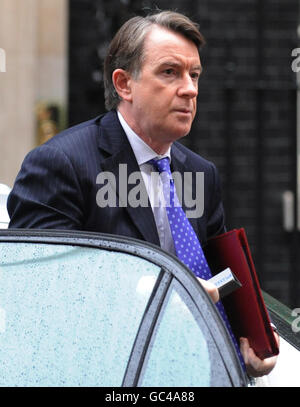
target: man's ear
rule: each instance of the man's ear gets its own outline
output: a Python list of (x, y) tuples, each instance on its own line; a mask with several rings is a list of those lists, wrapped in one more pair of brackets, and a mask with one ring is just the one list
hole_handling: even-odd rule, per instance
[(126, 71), (122, 69), (117, 69), (113, 72), (112, 76), (112, 80), (116, 91), (122, 100), (131, 101), (131, 78), (130, 74)]

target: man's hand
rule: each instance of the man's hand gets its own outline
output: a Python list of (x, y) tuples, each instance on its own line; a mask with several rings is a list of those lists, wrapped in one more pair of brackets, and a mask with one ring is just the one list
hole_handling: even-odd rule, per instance
[(214, 303), (218, 302), (220, 297), (219, 296), (219, 292), (217, 287), (213, 284), (203, 279), (199, 278), (197, 278), (211, 298)]
[[(276, 364), (277, 360), (277, 356), (275, 356), (262, 360), (255, 354), (253, 349), (250, 347), (249, 342), (247, 338), (240, 338), (240, 349), (243, 356), (248, 374), (253, 377), (260, 377), (268, 374), (272, 371)], [(279, 337), (277, 333), (275, 333), (276, 338), (279, 346)]]
[[(249, 342), (247, 338), (240, 338), (240, 349), (243, 356), (248, 374), (253, 377), (258, 377), (263, 376), (268, 374), (272, 371), (276, 364), (277, 360), (277, 356), (275, 356), (262, 360), (255, 354), (254, 350), (250, 347)], [(219, 296), (219, 292), (216, 286), (208, 281), (200, 278), (197, 278), (211, 298), (214, 303), (218, 302), (220, 298)], [(274, 333), (276, 337), (279, 346), (279, 337), (277, 333)]]

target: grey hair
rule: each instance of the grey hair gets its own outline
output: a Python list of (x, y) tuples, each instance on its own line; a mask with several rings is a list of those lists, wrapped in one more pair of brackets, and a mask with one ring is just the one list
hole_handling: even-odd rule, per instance
[(145, 37), (153, 26), (156, 25), (181, 34), (186, 38), (192, 41), (197, 46), (198, 50), (205, 44), (205, 40), (199, 30), (198, 24), (192, 21), (184, 15), (173, 11), (164, 11), (153, 14), (150, 14), (145, 17), (137, 16), (130, 19), (121, 27), (114, 37), (110, 44), (107, 55), (104, 62), (104, 75), (105, 105), (107, 110), (116, 109), (119, 104), (121, 99), (115, 89), (112, 79), (113, 72), (117, 69), (123, 69), (132, 75), (134, 79), (137, 79), (140, 72), (144, 56), (144, 47)]

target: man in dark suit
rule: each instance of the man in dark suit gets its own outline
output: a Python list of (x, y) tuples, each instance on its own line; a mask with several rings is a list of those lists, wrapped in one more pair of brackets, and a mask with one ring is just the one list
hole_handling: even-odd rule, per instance
[[(142, 18), (135, 17), (123, 25), (112, 41), (105, 62), (105, 96), (108, 113), (90, 121), (66, 130), (27, 155), (8, 200), (8, 210), (11, 218), (10, 227), (21, 228), (74, 229), (116, 234), (142, 239), (159, 245), (167, 251), (175, 253), (173, 240), (165, 208), (155, 205), (156, 194), (152, 189), (159, 188), (159, 184), (153, 185), (151, 160), (168, 156), (171, 163), (171, 169), (181, 175), (182, 185), (176, 185), (176, 189), (189, 190), (196, 194), (195, 207), (188, 208), (183, 198), (182, 205), (185, 211), (189, 210), (190, 222), (199, 240), (203, 245), (207, 239), (224, 231), (224, 216), (217, 172), (214, 165), (181, 145), (176, 141), (188, 134), (195, 116), (199, 77), (202, 69), (198, 49), (203, 45), (204, 40), (196, 25), (183, 15), (171, 12), (162, 12)], [(275, 365), (275, 358), (262, 361), (256, 357), (246, 339), (241, 345), (248, 372), (253, 375), (267, 374)], [(137, 185), (130, 178), (137, 180), (136, 174), (141, 174), (139, 194), (144, 204), (137, 205), (138, 197), (133, 192)], [(199, 198), (197, 178), (194, 174), (204, 173), (204, 184)], [(214, 300), (218, 299), (218, 291), (201, 281)], [(197, 201), (203, 198), (203, 210), (197, 216)], [(185, 181), (185, 173), (193, 174), (189, 181)], [(130, 197), (135, 196), (136, 201), (125, 199)]]
[[(8, 200), (8, 208), (11, 218), (10, 227), (23, 228), (74, 229), (123, 235), (145, 240), (160, 245), (158, 232), (150, 205), (133, 207), (129, 205), (122, 207), (101, 206), (97, 204), (97, 195), (104, 184), (97, 182), (97, 176), (103, 172), (110, 172), (115, 175), (117, 188), (120, 182), (120, 165), (126, 165), (127, 174), (140, 171), (134, 153), (118, 118), (118, 113), (114, 110), (102, 116), (64, 131), (46, 143), (30, 152), (25, 159)], [(174, 143), (171, 149), (172, 169), (183, 174), (187, 171), (205, 172), (205, 206), (203, 215), (200, 219), (190, 218), (200, 239), (204, 243), (208, 236), (216, 235), (224, 230), (224, 219), (216, 170), (214, 165), (193, 153), (178, 143)], [(128, 184), (128, 193), (136, 185)]]

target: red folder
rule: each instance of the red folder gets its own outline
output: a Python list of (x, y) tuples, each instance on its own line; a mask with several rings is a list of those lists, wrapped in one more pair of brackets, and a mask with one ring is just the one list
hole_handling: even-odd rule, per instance
[(243, 286), (221, 300), (225, 308), (234, 333), (237, 339), (244, 337), (248, 338), (250, 345), (258, 356), (262, 359), (279, 354), (279, 350), (270, 321), (269, 315), (265, 306), (246, 235), (244, 228), (232, 230), (208, 240), (207, 244), (204, 248), (205, 255), (211, 268), (212, 274), (217, 274), (229, 266)]

